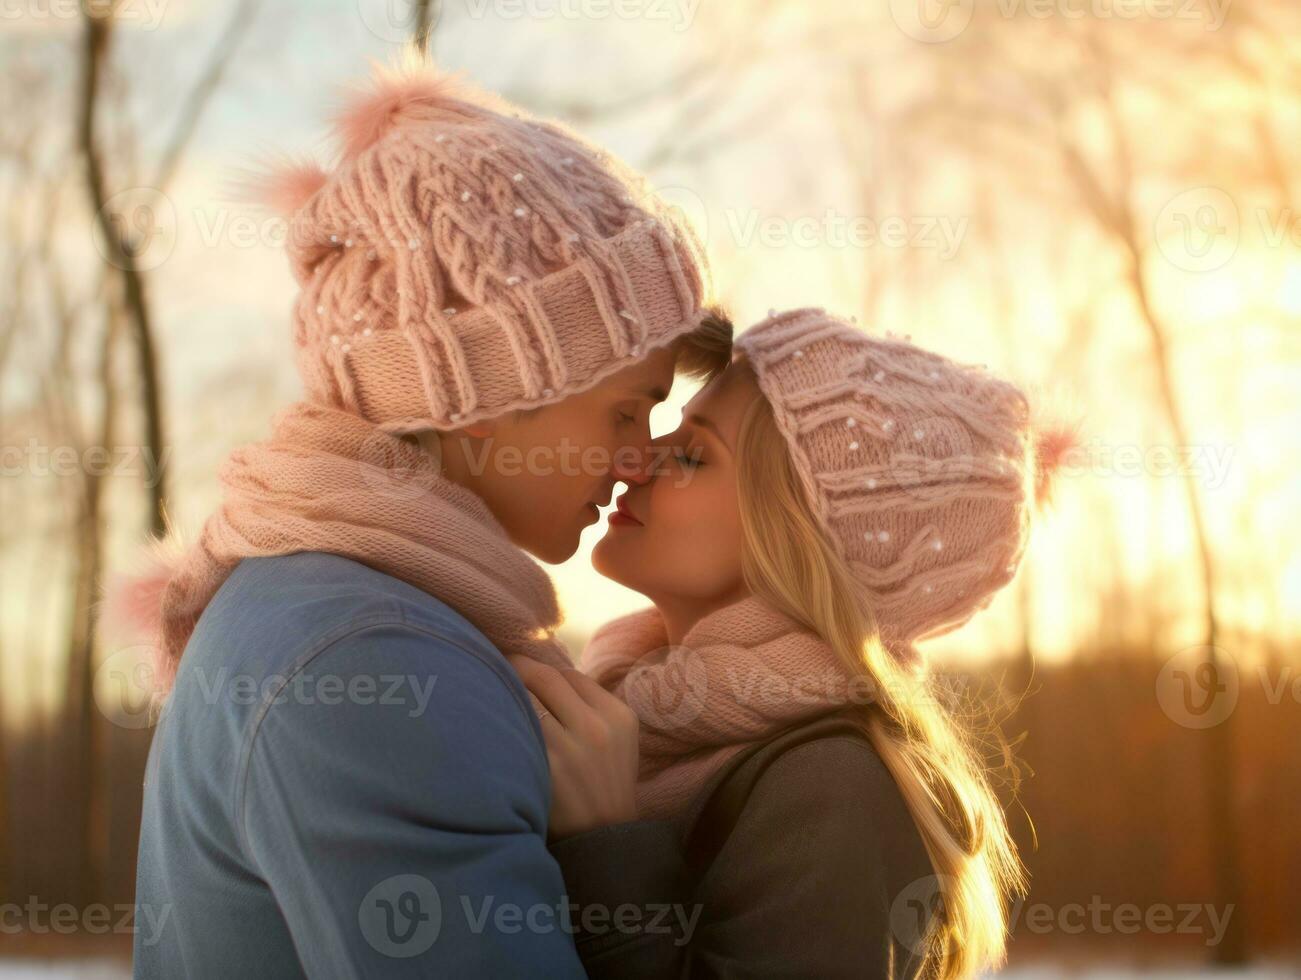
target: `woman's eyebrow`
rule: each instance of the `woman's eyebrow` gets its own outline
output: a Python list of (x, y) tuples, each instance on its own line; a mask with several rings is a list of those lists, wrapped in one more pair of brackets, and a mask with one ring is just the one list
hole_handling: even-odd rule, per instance
[(731, 447), (728, 441), (722, 434), (714, 422), (708, 418), (697, 413), (691, 413), (685, 417), (685, 421), (692, 425), (708, 431), (730, 452)]

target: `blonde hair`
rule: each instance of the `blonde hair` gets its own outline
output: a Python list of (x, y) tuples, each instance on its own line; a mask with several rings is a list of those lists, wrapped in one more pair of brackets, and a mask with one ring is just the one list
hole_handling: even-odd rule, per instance
[(939, 887), (931, 927), (916, 951), (923, 954), (922, 976), (942, 978), (966, 977), (1003, 964), (1006, 955), (1007, 907), (1011, 894), (1025, 892), (1025, 874), (979, 750), (976, 727), (965, 728), (948, 708), (935, 680), (924, 672), (903, 667), (883, 646), (870, 610), (860, 601), (851, 571), (829, 543), (808, 503), (788, 452), (772, 449), (786, 446), (767, 400), (759, 397), (743, 423), (738, 443), (738, 488), (744, 544), (741, 568), (749, 589), (824, 638), (854, 673), (871, 685), (873, 701), (854, 707), (857, 721), (896, 782), (928, 852)]

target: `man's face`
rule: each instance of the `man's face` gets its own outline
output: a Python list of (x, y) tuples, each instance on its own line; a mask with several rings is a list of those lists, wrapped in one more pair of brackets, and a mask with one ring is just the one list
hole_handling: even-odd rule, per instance
[(616, 482), (639, 483), (647, 479), (651, 408), (666, 398), (673, 383), (675, 363), (673, 351), (661, 347), (639, 362), (616, 373), (589, 390), (531, 412), (512, 413), (439, 436), (446, 476), (480, 495), (515, 544), (546, 563), (559, 563), (571, 557), (577, 548), (582, 530), (599, 519), (598, 507), (609, 504)]

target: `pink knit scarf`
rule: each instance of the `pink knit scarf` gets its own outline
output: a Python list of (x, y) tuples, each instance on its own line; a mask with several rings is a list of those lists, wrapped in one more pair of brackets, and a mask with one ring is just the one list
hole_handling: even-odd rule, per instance
[(715, 771), (739, 750), (800, 722), (809, 721), (864, 698), (861, 683), (823, 639), (756, 597), (748, 597), (702, 618), (687, 634), (679, 647), (669, 646), (662, 618), (652, 607), (611, 621), (596, 631), (583, 654), (583, 669), (632, 707), (641, 722), (638, 803), (642, 817), (659, 818), (677, 814)]
[(573, 666), (554, 633), (562, 619), (551, 580), (531, 558), (513, 544), (481, 498), (443, 477), (426, 452), (380, 430), (356, 415), (301, 401), (277, 414), (269, 440), (235, 450), (218, 473), (225, 493), (220, 508), (208, 518), (198, 541), (184, 555), (119, 588), (125, 593), (108, 599), (120, 616), (151, 634), (156, 646), (155, 680), (161, 694), (170, 689), (180, 657), (204, 609), (241, 559), (316, 550), (344, 556), (408, 583), (444, 601), (476, 626), (501, 652), (524, 654), (556, 667)]

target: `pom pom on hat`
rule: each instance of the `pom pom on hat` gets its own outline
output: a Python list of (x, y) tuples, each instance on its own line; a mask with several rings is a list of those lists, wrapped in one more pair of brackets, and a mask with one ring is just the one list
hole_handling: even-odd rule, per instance
[(178, 540), (169, 539), (153, 539), (144, 545), (135, 559), (136, 568), (133, 572), (121, 573), (110, 577), (103, 591), (99, 620), (101, 631), (114, 640), (135, 642), (152, 639), (161, 626), (163, 592), (181, 565), (185, 550)]
[(460, 75), (440, 72), (417, 49), (409, 46), (394, 66), (375, 63), (369, 83), (349, 94), (342, 109), (335, 115), (335, 127), (341, 144), (343, 161), (352, 160), (405, 121), (464, 116), (466, 104), (503, 111), (505, 104), (495, 104), (492, 96), (475, 88)]
[(1070, 451), (1079, 445), (1078, 425), (1050, 425), (1036, 431), (1034, 438), (1035, 464), (1034, 495), (1036, 507), (1043, 507), (1049, 503), (1057, 474)]
[(143, 546), (134, 560), (135, 571), (112, 575), (103, 590), (99, 606), (98, 632), (111, 643), (138, 645), (148, 648), (150, 669), (155, 699), (171, 688), (177, 664), (165, 655), (161, 641), (164, 592), (182, 565), (185, 554), (184, 544), (176, 536), (163, 539), (152, 539)]
[(234, 184), (231, 194), (238, 200), (261, 205), (286, 219), (300, 210), (328, 182), (328, 173), (317, 163), (309, 159), (286, 158), (266, 165), (250, 173)]

